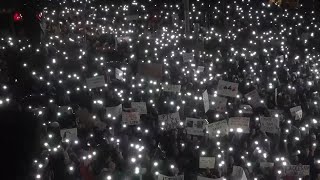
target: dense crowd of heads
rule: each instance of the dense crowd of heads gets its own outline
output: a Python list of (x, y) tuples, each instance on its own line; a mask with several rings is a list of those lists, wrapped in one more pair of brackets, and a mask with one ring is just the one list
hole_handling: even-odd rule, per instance
[[(59, 2), (50, 2), (43, 10), (41, 43), (30, 45), (28, 40), (18, 40), (12, 37), (3, 37), (0, 42), (1, 91), (0, 106), (6, 107), (12, 102), (34, 113), (41, 126), (40, 154), (33, 163), (32, 178), (61, 180), (68, 179), (100, 180), (144, 179), (204, 180), (217, 179), (320, 179), (320, 151), (318, 142), (319, 106), (319, 58), (320, 17), (315, 11), (287, 10), (268, 4), (248, 0), (234, 1), (190, 1), (189, 22), (184, 19), (184, 4), (178, 0), (158, 3), (151, 0), (142, 2), (137, 0), (112, 3), (99, 1), (66, 0)], [(7, 55), (20, 57), (21, 72), (9, 73), (5, 59)], [(18, 86), (18, 82), (24, 84), (25, 89)]]

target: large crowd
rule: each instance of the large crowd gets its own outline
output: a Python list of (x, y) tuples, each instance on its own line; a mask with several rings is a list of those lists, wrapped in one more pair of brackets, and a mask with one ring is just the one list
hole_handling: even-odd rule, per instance
[[(154, 180), (216, 180), (231, 179), (237, 180), (306, 179), (320, 179), (319, 118), (319, 96), (320, 22), (318, 13), (300, 8), (292, 10), (282, 9), (276, 6), (251, 0), (219, 1), (190, 1), (189, 21), (185, 21), (184, 2), (175, 0), (162, 2), (133, 0), (115, 2), (92, 0), (66, 0), (57, 2), (50, 1), (43, 11), (41, 26), (41, 44), (29, 44), (30, 41), (5, 37), (0, 40), (0, 53), (1, 93), (0, 106), (4, 107), (12, 103), (16, 103), (34, 113), (41, 129), (39, 156), (33, 161), (32, 179), (59, 180)], [(20, 65), (24, 72), (14, 72), (25, 79), (23, 90), (13, 90), (18, 79), (12, 77), (4, 60), (8, 55), (24, 57)], [(20, 97), (27, 88), (32, 90)]]

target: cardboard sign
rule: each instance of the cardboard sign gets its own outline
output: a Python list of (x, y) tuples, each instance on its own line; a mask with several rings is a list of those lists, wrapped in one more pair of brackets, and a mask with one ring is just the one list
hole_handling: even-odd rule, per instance
[(117, 105), (119, 106), (110, 107), (106, 107), (106, 116), (107, 118), (110, 114), (112, 117), (119, 117), (117, 116), (121, 115), (122, 111), (122, 104)]
[(181, 88), (181, 85), (165, 85), (164, 83), (163, 87), (163, 91), (170, 92), (180, 92)]
[(131, 102), (131, 107), (135, 109), (135, 110), (141, 114), (147, 114), (147, 107), (145, 102)]
[(251, 118), (243, 117), (233, 117), (229, 119), (229, 127), (231, 130), (232, 128), (235, 133), (235, 131), (238, 132), (249, 133), (250, 131), (249, 127), (250, 119)]
[(204, 169), (208, 168), (210, 169), (214, 169), (215, 165), (215, 157), (200, 157), (199, 160), (199, 168), (204, 168)]
[(242, 110), (242, 113), (245, 114), (253, 114), (253, 111), (251, 106), (249, 105), (240, 105), (239, 110)]
[(220, 80), (218, 84), (218, 95), (226, 96), (231, 97), (236, 97), (238, 93), (238, 83), (236, 83)]
[(272, 117), (260, 117), (260, 121), (261, 127), (260, 126), (261, 131), (272, 133), (277, 134), (275, 133), (279, 133), (280, 128), (279, 127), (279, 119)]
[[(206, 125), (206, 128), (209, 133), (209, 136), (214, 137), (217, 135), (215, 134), (226, 135), (228, 134), (228, 124), (226, 120), (223, 120), (221, 121), (216, 122)], [(221, 133), (218, 133), (219, 132)]]
[(193, 135), (202, 136), (204, 135), (204, 131), (205, 127), (208, 123), (205, 119), (186, 118), (186, 129), (188, 134)]
[(291, 115), (296, 118), (294, 119), (296, 120), (300, 120), (302, 117), (302, 113), (303, 115), (301, 106), (297, 106), (290, 109), (290, 111)]
[(209, 97), (207, 90), (204, 92), (203, 93), (203, 99), (204, 105), (205, 113), (209, 110), (210, 106)]
[(115, 70), (115, 75), (116, 79), (121, 80), (119, 81), (124, 81), (124, 75), (123, 71), (117, 68)]
[(194, 54), (192, 53), (184, 53), (183, 56), (183, 61), (186, 62), (194, 61)]
[(143, 64), (139, 64), (138, 67), (138, 74), (145, 77), (153, 79), (161, 80), (162, 78), (163, 71), (162, 73), (163, 65), (161, 64), (149, 64), (145, 63)]
[(245, 93), (245, 97), (250, 105), (254, 108), (263, 107), (265, 107), (265, 104), (263, 103), (261, 103), (261, 99), (259, 95), (257, 90), (254, 90), (250, 92), (246, 94)]
[(197, 176), (197, 180), (225, 180), (225, 178), (224, 177), (218, 178), (206, 178), (208, 177)]
[[(169, 130), (178, 128), (179, 126), (180, 119), (179, 112), (175, 112), (177, 113), (163, 114), (158, 116), (158, 119), (161, 126), (162, 127), (166, 130)], [(164, 125), (161, 123), (164, 122)]]
[(157, 180), (184, 180), (184, 175), (174, 176), (167, 176), (160, 174), (158, 174)]
[(104, 76), (95, 76), (97, 77), (88, 78), (86, 79), (86, 83), (89, 89), (97, 88), (99, 87), (103, 87), (105, 85), (105, 81)]
[(126, 18), (127, 21), (131, 21), (138, 20), (139, 19), (139, 15), (130, 15), (126, 16)]
[(308, 165), (287, 165), (289, 166), (284, 166), (284, 174), (290, 176), (298, 176), (300, 177), (310, 175), (310, 166)]
[(122, 112), (122, 120), (123, 124), (130, 125), (136, 125), (140, 124), (140, 116), (139, 112)]
[(235, 180), (247, 180), (247, 179), (246, 175), (242, 167), (238, 166), (233, 166), (233, 170), (231, 176), (233, 177), (230, 179)]
[(60, 130), (60, 134), (63, 140), (67, 139), (71, 140), (75, 140), (78, 139), (77, 134), (77, 128), (72, 128), (70, 129), (62, 129)]
[(215, 96), (217, 97), (211, 96), (209, 97), (210, 101), (210, 109), (212, 109), (218, 112), (223, 112), (227, 111), (227, 106), (226, 108), (227, 102), (227, 98), (223, 97)]

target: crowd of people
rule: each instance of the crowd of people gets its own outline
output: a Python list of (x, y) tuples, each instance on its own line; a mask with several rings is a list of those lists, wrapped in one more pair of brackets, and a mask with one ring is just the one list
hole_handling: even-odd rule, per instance
[[(251, 0), (231, 1), (190, 1), (189, 21), (185, 20), (183, 2), (174, 0), (162, 2), (133, 0), (116, 2), (85, 0), (50, 2), (43, 10), (41, 44), (28, 45), (29, 41), (5, 37), (0, 40), (0, 69), (2, 86), (0, 104), (3, 108), (11, 103), (15, 103), (35, 114), (40, 127), (40, 141), (39, 156), (34, 160), (31, 179), (70, 180), (132, 180), (137, 179), (154, 180), (192, 180), (233, 179), (237, 180), (256, 179), (320, 179), (319, 119), (320, 111), (319, 51), (320, 23), (318, 13), (301, 9), (287, 10), (272, 5)], [(2, 58), (9, 54), (20, 57), (19, 65), (22, 69), (14, 73), (10, 72)]]

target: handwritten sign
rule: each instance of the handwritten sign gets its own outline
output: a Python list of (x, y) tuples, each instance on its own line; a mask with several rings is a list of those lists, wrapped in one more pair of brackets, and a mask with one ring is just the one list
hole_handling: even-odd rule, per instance
[(210, 178), (199, 176), (197, 176), (197, 180), (225, 180), (225, 178), (224, 177), (216, 178)]
[(209, 133), (209, 136), (214, 137), (215, 137), (216, 134), (225, 135), (229, 134), (228, 133), (228, 124), (226, 120), (224, 120), (216, 122), (206, 125), (206, 128)]
[(86, 79), (86, 83), (89, 89), (97, 88), (99, 87), (103, 87), (105, 85), (105, 81), (104, 76), (95, 76), (97, 77), (88, 78)]
[(294, 176), (305, 176), (310, 175), (310, 166), (308, 165), (290, 165), (288, 166), (284, 166), (284, 173), (285, 175)]
[(149, 64), (145, 63), (143, 64), (139, 64), (138, 67), (138, 74), (141, 76), (148, 77), (146, 78), (156, 79), (160, 80), (162, 77), (163, 71), (162, 73), (163, 65), (161, 64)]
[(215, 157), (200, 157), (199, 160), (199, 168), (202, 168), (207, 169), (205, 168), (213, 169), (215, 166)]
[(249, 105), (240, 105), (239, 110), (241, 110), (243, 114), (253, 114), (253, 111), (251, 106)]
[(163, 91), (170, 92), (180, 92), (181, 86), (182, 85), (165, 85), (164, 83), (163, 87)]
[(144, 102), (131, 102), (131, 107), (135, 109), (135, 110), (141, 114), (147, 114), (147, 110), (146, 103)]
[(249, 129), (250, 118), (244, 117), (233, 117), (229, 119), (229, 128), (232, 129), (233, 129), (233, 131), (241, 132), (245, 133), (249, 133), (250, 130)]
[(175, 112), (177, 113), (163, 114), (158, 116), (158, 119), (161, 126), (162, 127), (166, 130), (176, 129), (179, 125), (180, 119), (179, 112)]
[(277, 133), (278, 133), (280, 128), (279, 127), (279, 119), (272, 117), (260, 117), (261, 131), (272, 133), (276, 134)]
[(63, 140), (67, 139), (72, 140), (76, 140), (78, 138), (77, 135), (77, 128), (72, 128), (70, 129), (64, 129), (60, 130), (60, 134)]
[(119, 117), (117, 116), (121, 115), (122, 111), (122, 104), (117, 105), (119, 106), (110, 107), (106, 107), (106, 117), (110, 116), (115, 117)]
[(205, 112), (207, 112), (208, 111), (210, 107), (209, 96), (207, 90), (204, 92), (203, 93), (203, 99)]
[(238, 83), (236, 83), (220, 80), (218, 84), (218, 90), (217, 88), (218, 94), (219, 95), (231, 97), (236, 97), (238, 93)]
[(232, 177), (231, 179), (236, 180), (247, 180), (246, 174), (245, 173), (242, 167), (238, 166), (233, 166)]
[(123, 71), (117, 68), (115, 70), (115, 75), (116, 79), (120, 80), (121, 81), (125, 80), (124, 79), (124, 75)]
[(204, 134), (205, 125), (207, 124), (207, 121), (203, 119), (187, 118), (186, 119), (186, 129), (188, 134), (193, 135), (203, 136)]
[(136, 125), (140, 124), (140, 116), (139, 112), (122, 112), (122, 122), (127, 125)]
[(183, 61), (186, 62), (194, 61), (194, 54), (192, 53), (184, 53), (183, 56)]
[(167, 176), (160, 174), (158, 174), (158, 176), (157, 180), (184, 180), (184, 175), (174, 176)]
[(227, 103), (227, 98), (223, 97), (215, 96), (217, 97), (211, 96), (209, 97), (210, 101), (210, 109), (212, 109), (218, 112), (225, 112), (227, 109), (226, 105)]
[(297, 120), (298, 120), (302, 118), (302, 113), (303, 115), (301, 106), (297, 106), (290, 109), (290, 111), (291, 115), (296, 118), (294, 119)]
[(261, 103), (261, 99), (259, 95), (257, 90), (254, 90), (250, 92), (246, 94), (245, 93), (245, 97), (250, 105), (254, 108), (263, 107), (265, 107), (265, 104), (263, 103)]

